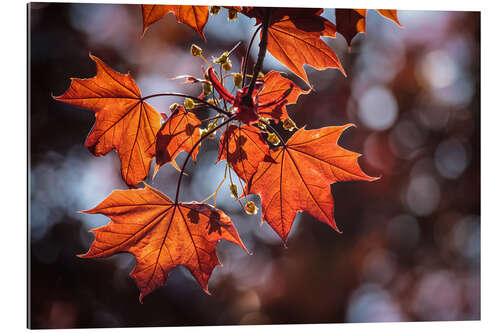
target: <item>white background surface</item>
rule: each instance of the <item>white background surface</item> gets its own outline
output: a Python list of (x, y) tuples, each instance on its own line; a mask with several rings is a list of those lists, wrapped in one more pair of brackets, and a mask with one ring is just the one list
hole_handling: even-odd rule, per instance
[[(498, 2), (482, 0), (470, 1), (421, 0), (412, 2), (381, 0), (362, 1), (358, 0), (345, 1), (310, 0), (306, 2), (295, 0), (258, 0), (216, 1), (221, 5), (302, 6), (312, 7), (387, 8), (418, 10), (468, 10), (481, 11), (481, 132), (481, 174), (481, 225), (481, 321), (469, 322), (392, 323), (364, 324), (241, 326), (186, 328), (168, 328), (169, 331), (240, 332), (269, 331), (274, 330), (300, 332), (306, 330), (348, 332), (420, 332), (424, 331), (483, 332), (498, 331), (500, 319), (499, 293), (500, 217), (498, 198), (499, 179), (496, 175), (499, 169), (500, 133), (497, 127), (500, 122), (499, 93), (499, 36), (500, 6)], [(27, 44), (27, 11), (25, 2), (11, 0), (2, 4), (2, 40), (1, 66), (2, 72), (2, 97), (0, 141), (2, 151), (0, 159), (2, 182), (1, 205), (3, 213), (1, 217), (0, 266), (1, 292), (0, 329), (5, 332), (26, 330), (27, 318), (27, 179)], [(162, 3), (211, 4), (210, 1), (183, 0), (155, 1), (148, 2)], [(116, 1), (112, 3), (140, 3), (145, 1)], [(153, 328), (146, 331), (164, 332), (166, 328)], [(112, 330), (100, 329), (83, 331), (107, 332)], [(126, 329), (130, 332), (139, 332), (145, 329)], [(85, 2), (111, 2), (86, 0)], [(65, 0), (63, 2), (81, 2)]]

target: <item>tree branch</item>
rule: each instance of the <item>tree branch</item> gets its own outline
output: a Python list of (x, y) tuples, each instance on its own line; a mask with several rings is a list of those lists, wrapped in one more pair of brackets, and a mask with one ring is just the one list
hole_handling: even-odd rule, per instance
[(180, 171), (180, 174), (178, 180), (177, 187), (176, 191), (175, 204), (178, 204), (180, 189), (181, 184), (185, 169), (189, 160), (189, 159), (196, 148), (203, 140), (207, 138), (213, 133), (217, 130), (230, 122), (236, 118), (233, 116), (228, 119), (208, 132), (204, 135), (195, 143), (185, 159)]
[(262, 36), (261, 41), (259, 45), (259, 49), (258, 58), (253, 70), (253, 74), (252, 79), (249, 86), (247, 94), (244, 96), (243, 101), (245, 102), (249, 102), (248, 105), (251, 105), (252, 95), (258, 75), (262, 68), (263, 61), (267, 50), (268, 38), (268, 29), (269, 29), (271, 13), (272, 9), (270, 8), (266, 8), (263, 20), (262, 27)]
[(165, 96), (172, 96), (190, 98), (197, 102), (201, 103), (212, 109), (216, 110), (216, 111), (229, 117), (233, 116), (231, 115), (233, 114), (220, 108), (212, 104), (211, 104), (204, 100), (197, 98), (197, 97), (179, 93), (159, 93), (161, 94), (157, 94), (146, 96), (141, 98), (141, 102), (151, 98)]
[(247, 48), (247, 49), (244, 61), (243, 72), (243, 84), (241, 85), (245, 86), (246, 77), (248, 64), (248, 60), (250, 55), (250, 51), (253, 44), (253, 42), (257, 34), (260, 30), (262, 27), (262, 25), (259, 25), (252, 36), (252, 37)]

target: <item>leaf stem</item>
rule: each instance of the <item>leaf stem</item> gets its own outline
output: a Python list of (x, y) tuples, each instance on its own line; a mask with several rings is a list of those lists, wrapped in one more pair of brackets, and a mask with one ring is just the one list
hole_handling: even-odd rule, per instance
[(177, 205), (179, 201), (177, 200), (179, 199), (180, 187), (182, 182), (182, 178), (189, 159), (196, 148), (202, 141), (220, 128), (227, 124), (231, 121), (235, 119), (235, 116), (231, 115), (231, 117), (209, 131), (204, 135), (195, 143), (185, 159), (181, 168), (178, 180), (176, 192), (175, 203)]
[(140, 98), (142, 102), (143, 101), (151, 98), (165, 96), (172, 96), (188, 98), (192, 99), (197, 102), (202, 103), (218, 112), (230, 117), (233, 115), (231, 113), (205, 101), (205, 100), (192, 96), (186, 94), (176, 93), (158, 93), (160, 94), (155, 94)]
[(201, 120), (201, 122), (205, 122), (215, 120), (223, 117), (222, 115), (219, 115), (212, 117)]

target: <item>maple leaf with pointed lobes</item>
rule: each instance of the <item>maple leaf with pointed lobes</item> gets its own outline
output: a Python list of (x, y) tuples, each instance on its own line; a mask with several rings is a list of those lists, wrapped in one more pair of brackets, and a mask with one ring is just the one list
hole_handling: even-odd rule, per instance
[(333, 126), (312, 130), (306, 130), (302, 128), (293, 134), (284, 146), (270, 152), (265, 158), (248, 184), (245, 193), (251, 193), (260, 195), (262, 204), (262, 221), (266, 221), (285, 242), (290, 231), (297, 212), (306, 211), (318, 220), (327, 224), (339, 232), (333, 216), (334, 202), (329, 185), (335, 182), (357, 180), (372, 181), (379, 178), (367, 176), (361, 169), (357, 160), (360, 154), (341, 148), (337, 143), (340, 135), (353, 124), (343, 126)]
[(52, 97), (56, 100), (76, 106), (89, 109), (95, 112), (96, 121), (85, 142), (86, 147), (96, 156), (104, 156), (113, 149), (117, 150), (121, 163), (121, 174), (126, 183), (132, 187), (146, 178), (154, 155), (156, 134), (161, 126), (160, 114), (147, 103), (143, 102), (139, 88), (129, 74), (122, 74), (114, 71), (98, 58), (90, 54), (90, 58), (96, 63), (97, 73), (95, 77), (88, 79), (71, 79), (71, 85), (63, 95)]
[[(320, 37), (336, 38), (336, 26), (326, 19), (321, 16), (323, 9), (319, 8), (314, 9), (292, 8), (274, 8), (271, 15), (270, 24), (268, 32), (268, 41), (267, 50), (281, 63), (311, 86), (303, 66), (307, 64), (319, 70), (323, 70), (329, 68), (338, 68), (345, 76), (345, 72), (338, 58), (335, 53)], [(241, 12), (250, 17), (256, 18), (257, 24), (261, 23), (264, 17), (265, 8), (253, 7), (243, 7)]]
[(247, 183), (256, 171), (259, 164), (263, 161), (265, 156), (269, 154), (269, 146), (261, 137), (260, 130), (252, 126), (246, 125), (236, 126), (231, 124), (225, 131), (220, 140), (218, 162), (224, 159), (228, 161), (238, 176)]
[[(165, 121), (157, 134), (156, 143), (156, 159), (155, 174), (162, 165), (169, 162), (177, 169), (180, 170), (175, 161), (176, 156), (183, 150), (189, 152), (201, 137), (199, 129), (201, 125), (200, 121), (193, 113), (186, 111), (183, 106), (178, 106), (168, 119), (164, 113), (161, 114)], [(191, 155), (192, 158), (195, 162), (200, 147), (199, 144), (193, 151)]]
[[(367, 9), (342, 9), (336, 8), (335, 13), (336, 23), (339, 34), (340, 33), (344, 36), (349, 46), (353, 38), (359, 33), (366, 33), (366, 19)], [(398, 26), (402, 27), (398, 19), (397, 14), (397, 10), (387, 10), (377, 9), (376, 11), (381, 15), (395, 22)]]
[(143, 35), (149, 26), (162, 18), (169, 13), (173, 13), (176, 17), (178, 21), (187, 25), (194, 29), (205, 41), (206, 39), (203, 33), (203, 30), (209, 18), (209, 7), (207, 6), (170, 5), (142, 5), (143, 27)]
[(82, 258), (96, 258), (107, 257), (120, 252), (128, 252), (134, 255), (137, 264), (130, 275), (134, 278), (140, 290), (140, 302), (149, 293), (165, 284), (169, 273), (175, 266), (184, 265), (208, 294), (208, 281), (215, 267), (220, 264), (216, 252), (216, 244), (223, 239), (238, 245), (247, 251), (229, 217), (219, 210), (207, 204), (191, 203), (175, 203), (163, 193), (147, 185), (144, 189), (114, 190), (98, 207), (82, 212), (92, 214), (104, 214), (112, 220), (106, 225), (90, 231), (95, 234), (95, 239), (87, 253), (78, 256)]
[[(259, 104), (258, 113), (260, 116), (272, 118), (278, 121), (289, 118), (285, 106), (296, 103), (300, 95), (304, 94), (308, 94), (310, 90), (306, 91), (301, 89), (290, 80), (282, 76), (279, 72), (272, 71), (263, 76), (264, 87), (258, 94)], [(273, 102), (280, 99), (290, 88), (291, 86), (293, 88), (288, 94), (285, 100), (280, 103), (273, 105)]]

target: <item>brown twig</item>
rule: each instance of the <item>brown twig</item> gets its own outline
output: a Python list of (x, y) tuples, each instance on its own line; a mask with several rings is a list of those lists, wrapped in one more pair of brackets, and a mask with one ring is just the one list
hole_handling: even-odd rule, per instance
[(258, 58), (253, 70), (253, 74), (247, 93), (243, 98), (244, 103), (248, 105), (252, 105), (252, 95), (258, 75), (262, 68), (263, 61), (267, 50), (268, 38), (268, 33), (270, 22), (271, 13), (272, 9), (270, 8), (266, 8), (263, 20), (262, 27), (262, 34), (261, 41), (259, 45), (259, 49)]
[(193, 145), (192, 149), (188, 152), (188, 156), (185, 159), (180, 171), (180, 174), (178, 180), (176, 192), (175, 203), (177, 205), (179, 201), (178, 202), (179, 197), (180, 189), (181, 184), (185, 169), (189, 160), (189, 159), (196, 148), (203, 140), (209, 137), (209, 136), (220, 128), (227, 124), (233, 120), (234, 120), (234, 116), (233, 116), (223, 122), (219, 125), (209, 131), (204, 135)]

